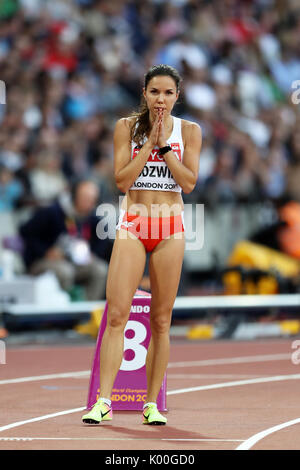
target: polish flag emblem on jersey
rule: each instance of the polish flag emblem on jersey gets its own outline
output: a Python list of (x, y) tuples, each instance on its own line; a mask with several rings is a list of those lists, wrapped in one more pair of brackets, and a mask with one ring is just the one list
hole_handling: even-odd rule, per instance
[[(151, 153), (148, 159), (148, 162), (162, 162), (165, 160), (164, 159), (163, 155), (159, 155), (158, 153), (159, 149), (158, 148), (154, 148), (151, 152)], [(181, 163), (182, 159), (181, 151), (179, 143), (171, 143), (170, 145), (174, 154), (175, 154), (177, 158)], [(132, 159), (134, 159), (138, 154), (140, 150), (140, 148), (138, 147), (134, 147), (132, 155)]]

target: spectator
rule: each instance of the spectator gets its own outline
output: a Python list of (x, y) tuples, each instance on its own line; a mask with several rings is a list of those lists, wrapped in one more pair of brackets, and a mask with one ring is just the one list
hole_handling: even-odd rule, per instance
[[(199, 201), (203, 195), (218, 204), (224, 200), (252, 201), (255, 187), (259, 196), (271, 201), (290, 190), (299, 199), (294, 159), (289, 148), (292, 137), (299, 126), (299, 106), (291, 102), (292, 82), (299, 79), (299, 9), (296, 1), (281, 2), (256, 0), (251, 2), (239, 0), (202, 2), (183, 0), (111, 0), (66, 2), (62, 0), (23, 1), (17, 2), (0, 2), (0, 58), (1, 78), (6, 84), (6, 105), (0, 105), (0, 142), (1, 156), (14, 174), (19, 173), (34, 190), (24, 200), (25, 205), (38, 205), (52, 202), (61, 188), (51, 189), (49, 177), (41, 195), (36, 176), (41, 174), (41, 151), (52, 155), (54, 171), (44, 170), (56, 185), (59, 178), (67, 184), (73, 177), (95, 173), (105, 191), (105, 201), (117, 194), (110, 184), (112, 173), (112, 152), (106, 152), (114, 122), (136, 104), (144, 70), (154, 63), (168, 63), (180, 69), (183, 79), (183, 88), (175, 113), (200, 124), (204, 134), (203, 157), (206, 161), (200, 169), (199, 182), (192, 198)], [(275, 146), (272, 139), (278, 128), (278, 115), (283, 106), (289, 107), (296, 119), (284, 119), (286, 129)], [(253, 146), (251, 151), (242, 150), (239, 144), (227, 142), (233, 130), (241, 131), (250, 136)], [(204, 188), (215, 161), (212, 185), (224, 194), (220, 199), (213, 190), (206, 193)], [(234, 154), (232, 172), (228, 167), (231, 159), (217, 152), (229, 143)]]
[(286, 175), (287, 185), (286, 190), (290, 198), (300, 202), (300, 183), (299, 185), (300, 179), (300, 132), (298, 131), (293, 134), (291, 139), (290, 148), (290, 164), (287, 169), (287, 177)]
[(63, 289), (69, 292), (75, 284), (82, 285), (86, 288), (86, 299), (91, 300), (105, 299), (105, 291), (108, 262), (110, 254), (110, 240), (100, 240), (96, 233), (96, 226), (99, 220), (94, 214), (95, 207), (98, 201), (99, 194), (97, 185), (93, 181), (85, 179), (74, 184), (71, 198), (67, 197), (66, 193), (59, 197), (57, 201), (47, 207), (39, 208), (27, 222), (20, 227), (20, 233), (25, 245), (24, 252), (24, 262), (28, 271), (32, 275), (39, 275), (49, 270), (55, 273)]
[(208, 199), (216, 203), (232, 203), (237, 199), (234, 190), (235, 179), (234, 175), (236, 160), (236, 151), (233, 147), (226, 145), (219, 149), (218, 156), (215, 162), (214, 170), (206, 182), (206, 191), (208, 194)]
[(38, 203), (40, 205), (45, 205), (50, 203), (62, 192), (67, 188), (67, 181), (61, 169), (61, 165), (59, 156), (50, 150), (44, 149), (46, 150), (40, 152), (38, 156), (38, 165), (30, 174), (30, 178), (31, 192), (34, 198)]
[(0, 163), (0, 212), (12, 211), (16, 206), (23, 194), (23, 187), (19, 180), (15, 176), (13, 172), (6, 166), (2, 163)]

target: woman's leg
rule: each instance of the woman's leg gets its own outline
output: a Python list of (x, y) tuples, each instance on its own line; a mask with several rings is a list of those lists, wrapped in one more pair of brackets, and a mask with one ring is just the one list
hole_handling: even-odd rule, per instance
[(147, 395), (146, 402), (156, 402), (162, 383), (169, 359), (169, 333), (172, 311), (179, 285), (184, 253), (185, 242), (184, 237), (178, 239), (172, 238), (160, 242), (151, 255), (149, 265), (149, 272), (151, 284), (151, 292), (152, 296), (150, 314), (151, 337), (146, 360), (147, 384)]
[(114, 382), (123, 358), (124, 342), (124, 330), (129, 317), (133, 297), (143, 276), (146, 259), (146, 253), (143, 245), (139, 240), (130, 238), (120, 239), (117, 231), (117, 236), (113, 248), (108, 272), (106, 296), (108, 306), (107, 317), (107, 325), (102, 340), (100, 354), (100, 397), (110, 398)]

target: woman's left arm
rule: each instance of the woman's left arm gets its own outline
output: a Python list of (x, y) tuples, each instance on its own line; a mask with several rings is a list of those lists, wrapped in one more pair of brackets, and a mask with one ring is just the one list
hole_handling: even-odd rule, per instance
[(164, 154), (165, 161), (172, 174), (174, 179), (181, 187), (184, 193), (188, 193), (192, 192), (198, 179), (199, 167), (199, 160), (202, 143), (202, 132), (200, 126), (195, 123), (189, 123), (183, 126), (184, 153), (182, 162), (180, 162), (172, 150)]

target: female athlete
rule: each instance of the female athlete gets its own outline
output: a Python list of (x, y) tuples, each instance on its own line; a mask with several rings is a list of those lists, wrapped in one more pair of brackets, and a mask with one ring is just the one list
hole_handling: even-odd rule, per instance
[(201, 129), (198, 124), (172, 116), (173, 108), (178, 98), (181, 79), (176, 69), (166, 65), (158, 65), (150, 68), (145, 77), (141, 110), (128, 117), (117, 121), (114, 134), (114, 173), (117, 186), (125, 195), (123, 200), (108, 272), (106, 295), (108, 307), (106, 328), (101, 345), (100, 382), (100, 397), (91, 410), (82, 417), (83, 422), (93, 424), (112, 419), (111, 395), (114, 382), (122, 361), (124, 345), (124, 330), (128, 320), (133, 297), (143, 276), (147, 253), (149, 252), (149, 274), (151, 286), (151, 301), (150, 316), (151, 338), (146, 358), (147, 396), (143, 409), (143, 424), (164, 425), (168, 420), (158, 411), (156, 402), (162, 383), (169, 359), (169, 333), (172, 311), (180, 280), (185, 246), (183, 212), (184, 207), (181, 192), (190, 193), (193, 189), (197, 180), (202, 139)]

